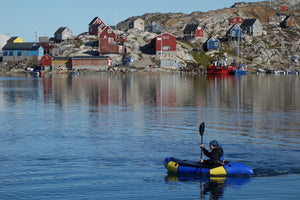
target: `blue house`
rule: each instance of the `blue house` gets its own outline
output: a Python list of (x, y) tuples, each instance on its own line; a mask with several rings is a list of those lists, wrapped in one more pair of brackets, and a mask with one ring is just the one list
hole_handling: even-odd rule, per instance
[(6, 61), (14, 61), (28, 59), (40, 59), (40, 57), (44, 55), (44, 51), (43, 47), (40, 46), (35, 43), (29, 42), (13, 43), (15, 42), (9, 42), (2, 48), (3, 50), (3, 60)]
[(220, 42), (215, 36), (211, 36), (204, 44), (204, 48), (206, 51), (213, 50), (219, 50), (220, 48)]
[(229, 37), (233, 37), (235, 38), (242, 37), (242, 29), (236, 24), (235, 24), (227, 31), (226, 35)]

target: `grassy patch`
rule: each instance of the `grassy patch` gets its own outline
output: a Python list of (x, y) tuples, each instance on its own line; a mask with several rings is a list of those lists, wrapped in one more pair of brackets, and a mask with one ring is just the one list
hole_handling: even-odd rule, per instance
[(208, 66), (213, 60), (214, 59), (209, 56), (204, 53), (206, 52), (202, 52), (202, 51), (200, 52), (191, 52), (191, 54), (196, 61), (196, 62), (205, 66)]

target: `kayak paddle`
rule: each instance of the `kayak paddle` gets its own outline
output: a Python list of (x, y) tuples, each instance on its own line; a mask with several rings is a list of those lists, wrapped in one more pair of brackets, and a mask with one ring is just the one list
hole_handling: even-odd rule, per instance
[[(203, 138), (205, 126), (204, 122), (202, 122), (199, 127), (199, 133), (201, 137), (201, 146), (203, 143)], [(202, 158), (202, 147), (201, 149), (201, 160)]]

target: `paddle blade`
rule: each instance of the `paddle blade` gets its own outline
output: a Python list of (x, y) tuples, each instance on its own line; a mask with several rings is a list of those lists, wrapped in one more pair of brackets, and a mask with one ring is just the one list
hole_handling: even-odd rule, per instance
[(199, 132), (201, 136), (203, 136), (205, 127), (205, 124), (206, 123), (202, 122), (199, 127)]

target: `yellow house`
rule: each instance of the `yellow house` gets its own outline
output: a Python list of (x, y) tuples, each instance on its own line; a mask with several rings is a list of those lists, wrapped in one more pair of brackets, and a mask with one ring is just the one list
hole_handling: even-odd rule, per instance
[(130, 28), (134, 28), (138, 29), (142, 31), (144, 31), (145, 26), (144, 25), (144, 20), (140, 18), (139, 18), (135, 20), (130, 24)]
[(25, 43), (25, 41), (19, 37), (12, 37), (6, 42), (9, 43)]

